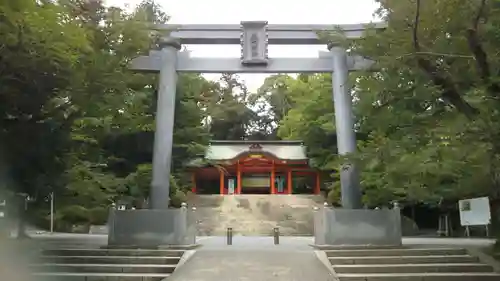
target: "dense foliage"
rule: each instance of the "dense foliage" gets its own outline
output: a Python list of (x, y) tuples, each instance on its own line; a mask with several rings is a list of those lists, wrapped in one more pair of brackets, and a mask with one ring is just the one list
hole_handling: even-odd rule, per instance
[[(40, 223), (47, 225), (48, 213), (48, 195), (55, 192), (58, 227), (67, 228), (71, 224), (83, 222), (102, 223), (106, 218), (107, 210), (111, 204), (120, 200), (126, 200), (140, 206), (147, 196), (151, 177), (151, 165), (157, 80), (157, 75), (134, 73), (127, 68), (131, 59), (155, 47), (156, 38), (162, 34), (151, 32), (151, 24), (165, 23), (169, 18), (154, 1), (146, 0), (131, 11), (113, 7), (105, 7), (101, 1), (65, 0), (53, 1), (0, 1), (0, 32), (2, 39), (0, 50), (1, 71), (0, 76), (0, 180), (1, 190), (31, 196), (30, 208)], [(182, 171), (185, 161), (201, 153), (210, 138), (243, 139), (251, 126), (255, 126), (257, 115), (247, 107), (249, 93), (236, 75), (224, 75), (219, 82), (208, 81), (198, 74), (182, 74), (178, 82), (173, 161), (173, 171), (171, 195), (174, 207), (186, 199), (184, 193), (191, 183)], [(24, 204), (20, 199), (18, 211), (23, 212)]]
[[(67, 0), (50, 1), (18, 0), (0, 2), (0, 184), (3, 190), (30, 195), (34, 199), (30, 208), (40, 224), (47, 223), (48, 206), (47, 197), (51, 191), (56, 194), (57, 226), (64, 229), (75, 223), (103, 223), (110, 204), (124, 198), (140, 206), (147, 197), (150, 182), (157, 79), (156, 75), (135, 73), (126, 68), (131, 59), (153, 48), (160, 33), (151, 31), (150, 24), (168, 22), (168, 17), (154, 1), (146, 0), (130, 11), (104, 6), (101, 1)], [(500, 5), (494, 0), (442, 0), (430, 1), (408, 0), (384, 0), (377, 14), (389, 24), (384, 31), (370, 30), (362, 40), (350, 41), (337, 31), (326, 38), (339, 41), (352, 53), (368, 57), (376, 61), (376, 70), (351, 74), (359, 152), (348, 159), (360, 164), (365, 203), (372, 206), (386, 204), (393, 200), (409, 203), (437, 204), (441, 202), (454, 202), (462, 197), (488, 195), (496, 201), (500, 194), (500, 83), (500, 62), (496, 53), (500, 46)], [(331, 76), (326, 74), (292, 76), (279, 74), (269, 77), (256, 93), (250, 93), (237, 75), (223, 74), (219, 81), (209, 81), (197, 74), (181, 74), (178, 83), (173, 158), (172, 205), (180, 205), (191, 183), (184, 172), (185, 161), (202, 153), (209, 139), (301, 139), (306, 143), (313, 165), (331, 175), (330, 200), (338, 200), (338, 180), (335, 172), (341, 160), (336, 155), (336, 138), (331, 89)]]
[[(376, 60), (375, 71), (351, 74), (351, 81), (356, 112), (359, 153), (352, 156), (362, 168), (362, 184), (365, 194), (365, 201), (370, 205), (385, 204), (393, 200), (405, 201), (410, 203), (423, 202), (434, 204), (448, 200), (452, 202), (463, 197), (487, 195), (497, 199), (500, 191), (499, 180), (499, 110), (498, 97), (500, 89), (498, 85), (500, 66), (496, 53), (499, 47), (498, 25), (500, 21), (499, 7), (496, 1), (455, 1), (451, 0), (431, 1), (382, 1), (378, 15), (389, 24), (384, 31), (371, 30), (362, 40), (352, 41), (342, 38), (338, 31), (331, 32), (326, 38), (339, 41), (351, 52)], [(285, 117), (279, 129), (279, 135), (284, 138), (304, 138), (317, 164), (327, 169), (338, 168), (339, 159), (326, 152), (335, 150), (335, 129), (332, 124), (332, 107), (329, 103), (331, 82), (329, 75), (314, 75), (295, 79), (288, 78), (282, 88), (286, 88), (294, 106)]]

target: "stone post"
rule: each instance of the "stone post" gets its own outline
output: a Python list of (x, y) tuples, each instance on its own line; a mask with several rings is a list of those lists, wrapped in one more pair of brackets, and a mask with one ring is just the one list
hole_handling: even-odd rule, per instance
[(174, 231), (176, 234), (176, 243), (179, 245), (184, 245), (186, 244), (187, 234), (188, 212), (187, 203), (183, 202), (182, 204), (181, 202), (181, 208), (177, 210), (178, 212), (175, 218), (176, 225), (175, 226)]
[(150, 195), (150, 203), (149, 207), (152, 209), (168, 209), (170, 197), (169, 197), (172, 149), (175, 109), (176, 93), (177, 71), (176, 72), (178, 51), (181, 47), (180, 43), (170, 38), (164, 38), (161, 43), (161, 65), (157, 101), (156, 126), (154, 143), (152, 175), (152, 179)]
[(188, 217), (188, 226), (190, 238), (192, 242), (190, 243), (192, 244), (196, 244), (196, 239), (198, 232), (198, 227), (199, 223), (197, 214), (196, 213), (197, 209), (196, 207), (192, 207), (191, 209), (192, 211), (191, 216)]
[[(333, 63), (333, 67), (332, 82), (336, 129), (338, 152), (339, 155), (347, 155), (356, 152), (356, 138), (354, 128), (354, 119), (352, 107), (352, 97), (348, 85), (348, 75), (347, 54), (345, 49), (341, 47), (333, 45), (328, 45), (332, 55)], [(343, 208), (354, 209), (358, 209), (362, 208), (361, 196), (358, 171), (353, 164), (345, 164), (340, 171), (341, 189), (341, 199)]]
[(394, 225), (398, 227), (395, 227), (395, 229), (399, 231), (399, 236), (402, 237), (403, 231), (402, 221), (401, 214), (401, 206), (399, 202), (395, 201), (394, 203), (393, 201), (393, 209), (394, 221)]
[(326, 240), (325, 239), (326, 231), (325, 227), (326, 221), (325, 223), (326, 210), (324, 209), (328, 208), (324, 206), (323, 208), (317, 207), (313, 207), (314, 213), (314, 243), (317, 245), (324, 245)]
[(400, 206), (399, 202), (395, 201), (393, 203), (393, 209), (398, 210), (400, 210)]

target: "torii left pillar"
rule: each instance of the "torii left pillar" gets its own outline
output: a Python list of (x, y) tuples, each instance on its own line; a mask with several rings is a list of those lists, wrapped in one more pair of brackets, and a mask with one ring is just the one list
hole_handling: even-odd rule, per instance
[(173, 140), (176, 95), (177, 73), (177, 64), (178, 52), (181, 47), (179, 42), (171, 38), (164, 38), (161, 42), (161, 67), (159, 75), (159, 83), (157, 100), (156, 123), (154, 142), (152, 174), (152, 180), (150, 192), (150, 209), (168, 209), (169, 203), (171, 164)]
[[(190, 245), (196, 243), (196, 236), (189, 229), (189, 211), (185, 202), (180, 209), (168, 209), (169, 203), (171, 163), (175, 109), (177, 74), (177, 58), (181, 45), (170, 38), (164, 38), (161, 43), (161, 55), (155, 58), (160, 60), (159, 82), (157, 100), (156, 127), (155, 132), (152, 179), (150, 194), (150, 209), (122, 210), (111, 210), (109, 222), (110, 230), (108, 236), (108, 245), (117, 246), (156, 247), (163, 245)], [(149, 68), (154, 69), (150, 64)]]

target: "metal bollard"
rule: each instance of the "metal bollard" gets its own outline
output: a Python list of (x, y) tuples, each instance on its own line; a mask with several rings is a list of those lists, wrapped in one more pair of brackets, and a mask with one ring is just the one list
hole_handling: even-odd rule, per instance
[(231, 228), (227, 228), (227, 245), (232, 245), (233, 229)]
[(278, 245), (279, 243), (279, 229), (280, 228), (277, 227), (273, 228), (274, 242), (275, 245)]

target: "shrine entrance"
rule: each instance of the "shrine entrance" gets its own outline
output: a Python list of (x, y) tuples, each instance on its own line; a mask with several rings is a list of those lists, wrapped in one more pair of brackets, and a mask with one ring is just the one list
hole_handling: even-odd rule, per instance
[(310, 166), (305, 147), (301, 141), (211, 141), (202, 159), (193, 159), (188, 166), (188, 170), (191, 174), (193, 183), (192, 192), (196, 194), (216, 194), (225, 195), (248, 194), (275, 194), (279, 195), (292, 194), (319, 194), (321, 187), (320, 171)]
[[(171, 166), (172, 146), (175, 110), (177, 72), (220, 73), (332, 73), (332, 99), (335, 109), (335, 121), (337, 136), (338, 155), (345, 155), (355, 152), (356, 144), (352, 106), (352, 97), (349, 90), (348, 72), (370, 68), (372, 62), (359, 56), (349, 55), (345, 49), (336, 42), (325, 42), (319, 39), (318, 32), (329, 30), (342, 31), (346, 38), (354, 39), (362, 36), (367, 27), (363, 24), (334, 26), (324, 25), (270, 25), (263, 21), (250, 21), (235, 25), (165, 25), (156, 27), (169, 32), (168, 36), (163, 37), (160, 43), (161, 50), (151, 51), (149, 55), (136, 58), (131, 62), (131, 68), (137, 71), (159, 72), (159, 81), (153, 163), (153, 176), (150, 194), (150, 206), (154, 209), (169, 209), (169, 182)], [(289, 190), (283, 186), (283, 177), (289, 177), (289, 171), (274, 163), (269, 172), (269, 161), (266, 167), (248, 167), (240, 163), (236, 163), (238, 177), (226, 177), (225, 171), (219, 174), (219, 192), (241, 192), (245, 185), (241, 174), (247, 174), (252, 169), (271, 174), (270, 179), (279, 175), (280, 190)], [(341, 191), (341, 200), (344, 208), (356, 209), (362, 207), (358, 173), (355, 165), (345, 164), (340, 171)], [(241, 58), (192, 58), (188, 52), (179, 52), (182, 44), (237, 44), (241, 46)], [(295, 45), (316, 45), (321, 44), (328, 48), (330, 52), (320, 52), (317, 58), (268, 58), (268, 44)], [(276, 180), (270, 180), (270, 193), (277, 193)], [(384, 28), (384, 23), (369, 27)], [(257, 192), (250, 188), (248, 192)]]

